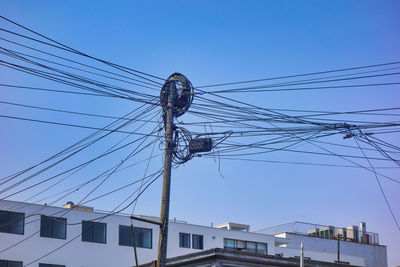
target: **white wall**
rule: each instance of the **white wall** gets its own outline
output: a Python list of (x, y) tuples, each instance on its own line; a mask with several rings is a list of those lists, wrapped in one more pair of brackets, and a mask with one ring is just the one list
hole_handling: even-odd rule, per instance
[[(55, 207), (45, 207), (41, 205), (29, 204), (0, 200), (0, 210), (11, 210), (25, 213), (25, 231), (24, 235), (0, 233), (0, 259), (23, 261), (24, 266), (38, 266), (38, 263), (62, 264), (71, 267), (87, 267), (134, 266), (134, 260), (133, 247), (119, 246), (119, 225), (125, 225), (130, 226), (131, 222), (129, 216), (115, 215), (104, 218), (101, 222), (107, 223), (107, 229), (106, 244), (101, 244), (81, 241), (81, 220), (92, 220), (105, 215), (105, 213), (71, 210)], [(333, 262), (332, 255), (336, 255), (336, 241), (291, 234), (280, 235), (280, 238), (265, 234), (227, 230), (175, 222), (170, 222), (168, 240), (168, 258), (201, 251), (196, 249), (179, 247), (179, 232), (203, 235), (204, 249), (224, 248), (224, 238), (266, 243), (268, 244), (268, 254), (283, 253), (288, 257), (298, 255), (295, 251), (300, 251), (300, 242), (303, 240), (306, 251), (306, 256), (310, 253), (312, 259)], [(350, 242), (341, 242), (341, 252), (348, 257), (343, 259), (355, 265), (374, 267), (387, 267), (386, 246), (375, 246)], [(67, 218), (67, 238), (64, 240), (40, 237), (40, 214)], [(152, 249), (137, 248), (139, 263), (145, 263), (156, 259), (158, 242), (159, 229), (158, 225), (138, 221), (134, 221), (134, 227), (152, 228)], [(275, 247), (275, 241), (287, 241), (287, 248)], [(58, 248), (58, 250), (31, 264), (35, 260)], [(9, 250), (5, 249), (19, 242), (19, 244)]]
[[(79, 223), (83, 220), (89, 220), (104, 216), (104, 214), (95, 212), (89, 212), (50, 207), (43, 209), (43, 206), (37, 205), (30, 205), (18, 209), (18, 212), (24, 212), (26, 217), (25, 222), (25, 234), (23, 235), (0, 233), (0, 251), (25, 239), (27, 239), (13, 248), (0, 253), (0, 259), (23, 261), (24, 266), (38, 266), (38, 262), (43, 263), (60, 264), (73, 267), (132, 266), (134, 262), (133, 247), (119, 246), (118, 243), (119, 225), (130, 225), (130, 221), (129, 217), (121, 216), (110, 216), (101, 221), (107, 224), (107, 229), (106, 244), (103, 244), (81, 241), (81, 224), (67, 226), (67, 240), (40, 237), (40, 214), (47, 215), (52, 215), (67, 218), (67, 224)], [(158, 226), (140, 222), (135, 222), (136, 227), (153, 228), (153, 244), (152, 249), (138, 248), (139, 260), (143, 263), (153, 260), (157, 250)], [(0, 210), (9, 210), (16, 203), (0, 201)], [(32, 264), (26, 265), (62, 245), (66, 245), (61, 249)]]
[[(100, 222), (107, 223), (107, 229), (106, 244), (101, 244), (81, 241), (81, 220), (91, 220), (103, 216), (103, 213), (74, 210), (30, 204), (20, 204), (16, 202), (0, 201), (0, 210), (12, 210), (25, 213), (25, 231), (24, 235), (0, 233), (0, 251), (5, 249), (21, 241), (21, 243), (10, 249), (0, 253), (0, 259), (21, 261), (27, 266), (38, 266), (38, 262), (43, 263), (59, 264), (76, 267), (91, 267), (134, 266), (134, 255), (132, 247), (118, 245), (119, 225), (131, 225), (129, 216), (116, 215), (105, 218)], [(268, 235), (225, 230), (202, 226), (170, 222), (169, 226), (168, 247), (168, 257), (173, 257), (200, 251), (196, 249), (179, 248), (179, 232), (203, 235), (204, 250), (218, 247), (223, 248), (224, 244), (223, 237), (258, 242), (268, 243), (268, 250), (270, 254), (274, 254), (274, 243), (275, 237)], [(67, 240), (40, 237), (40, 214), (67, 218)], [(159, 230), (158, 225), (138, 221), (134, 221), (134, 227), (152, 228), (152, 249), (137, 248), (139, 264), (156, 260)], [(28, 264), (59, 247), (64, 246), (55, 252), (32, 264)]]
[[(308, 250), (304, 249), (304, 257), (307, 257), (312, 259), (313, 260), (322, 261), (335, 262), (337, 259), (337, 254), (335, 253), (322, 252), (318, 251)], [(354, 265), (359, 266), (366, 266), (364, 257), (355, 256), (343, 254), (341, 254), (340, 259), (341, 261), (350, 262)], [(295, 248), (277, 247), (276, 249), (276, 253), (282, 253), (284, 257), (293, 257), (300, 256), (300, 249)]]
[[(340, 250), (341, 254), (362, 257), (365, 259), (365, 267), (387, 267), (387, 253), (386, 246), (378, 245), (372, 245), (353, 242), (344, 241), (340, 241)], [(290, 242), (287, 247), (299, 250), (302, 240), (304, 245), (304, 249), (314, 251), (326, 252), (326, 256), (325, 260), (329, 262), (329, 254), (337, 254), (337, 240), (328, 239), (315, 237), (310, 237), (301, 235), (287, 233), (282, 235), (278, 235), (281, 237), (286, 237)]]
[(168, 257), (173, 257), (190, 253), (199, 252), (199, 250), (190, 248), (179, 248), (179, 232), (203, 235), (204, 249), (219, 248), (224, 248), (224, 238), (257, 242), (264, 243), (268, 243), (268, 254), (273, 255), (275, 254), (275, 237), (270, 235), (247, 232), (228, 230), (202, 226), (187, 224), (170, 223), (169, 227), (168, 246)]

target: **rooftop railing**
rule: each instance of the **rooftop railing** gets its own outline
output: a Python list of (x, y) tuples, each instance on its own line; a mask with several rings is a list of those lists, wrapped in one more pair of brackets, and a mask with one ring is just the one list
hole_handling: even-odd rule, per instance
[(255, 232), (273, 235), (276, 235), (284, 233), (290, 233), (321, 238), (332, 239), (338, 239), (345, 241), (361, 243), (366, 244), (379, 245), (379, 236), (377, 233), (369, 232), (364, 231), (359, 229), (358, 226), (339, 227), (316, 224), (295, 221), (270, 227), (262, 228), (258, 230), (254, 231)]

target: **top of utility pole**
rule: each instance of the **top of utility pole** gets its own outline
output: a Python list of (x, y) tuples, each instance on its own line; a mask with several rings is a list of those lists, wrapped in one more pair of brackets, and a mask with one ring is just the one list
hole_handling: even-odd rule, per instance
[(160, 102), (163, 109), (165, 113), (169, 98), (168, 98), (171, 88), (173, 88), (175, 93), (173, 94), (174, 106), (174, 112), (173, 116), (178, 117), (184, 114), (189, 108), (193, 100), (194, 92), (193, 87), (191, 83), (183, 74), (178, 73), (174, 73), (168, 77), (163, 86), (160, 95)]

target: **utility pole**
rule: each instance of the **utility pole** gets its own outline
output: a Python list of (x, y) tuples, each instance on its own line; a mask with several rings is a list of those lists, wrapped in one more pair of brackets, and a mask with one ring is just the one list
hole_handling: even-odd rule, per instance
[(338, 233), (337, 238), (337, 263), (340, 263), (340, 237), (341, 237)]
[[(166, 267), (167, 249), (168, 226), (169, 216), (170, 193), (171, 175), (172, 157), (173, 147), (172, 136), (173, 128), (175, 93), (176, 87), (174, 83), (168, 83), (168, 99), (167, 105), (164, 111), (165, 113), (165, 142), (164, 165), (163, 182), (162, 199), (161, 208), (160, 223), (161, 221), (159, 237), (158, 250), (157, 267)], [(163, 90), (167, 89), (167, 88), (163, 88)]]
[(300, 262), (300, 267), (304, 267), (304, 252), (303, 241), (301, 241), (301, 247)]
[[(170, 192), (171, 180), (171, 173), (172, 161), (176, 164), (181, 164), (191, 159), (195, 153), (207, 152), (211, 151), (213, 147), (213, 143), (211, 138), (205, 138), (197, 135), (193, 140), (189, 131), (181, 127), (175, 127), (174, 123), (174, 119), (181, 116), (189, 109), (194, 97), (194, 89), (190, 81), (183, 75), (179, 73), (172, 73), (165, 82), (161, 90), (160, 99), (160, 103), (163, 109), (163, 117), (165, 133), (164, 171), (163, 176), (163, 184), (160, 223), (160, 229), (158, 246), (157, 267), (166, 267), (167, 251), (168, 225), (169, 221)], [(183, 147), (178, 145), (179, 140), (187, 145)]]

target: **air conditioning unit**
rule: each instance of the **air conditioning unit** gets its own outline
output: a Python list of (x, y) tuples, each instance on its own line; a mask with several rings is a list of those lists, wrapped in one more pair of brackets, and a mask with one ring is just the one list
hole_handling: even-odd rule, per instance
[(325, 238), (332, 238), (330, 239), (334, 238), (335, 234), (335, 227), (331, 226), (324, 226), (319, 228), (319, 236)]
[(367, 243), (367, 245), (370, 241), (370, 236), (367, 234), (366, 229), (366, 224), (365, 222), (361, 222), (360, 225), (360, 241), (363, 243)]
[(335, 233), (336, 238), (338, 238), (342, 240), (346, 240), (346, 229), (344, 228), (336, 228), (336, 235)]
[(354, 226), (350, 226), (346, 227), (346, 240), (356, 242), (360, 241), (359, 240), (359, 236), (358, 227), (353, 225)]
[(311, 229), (307, 231), (307, 235), (315, 237), (318, 237), (319, 235), (319, 229), (317, 228), (313, 228), (315, 229)]

